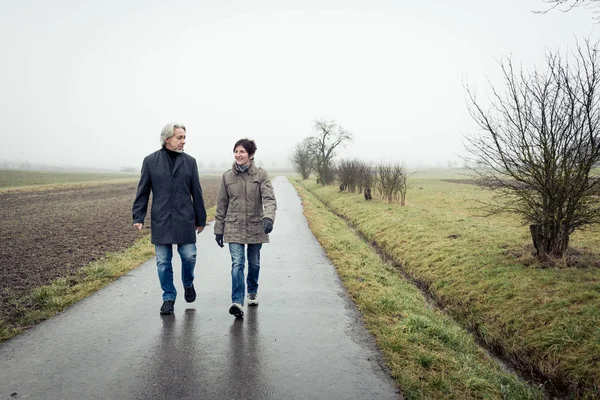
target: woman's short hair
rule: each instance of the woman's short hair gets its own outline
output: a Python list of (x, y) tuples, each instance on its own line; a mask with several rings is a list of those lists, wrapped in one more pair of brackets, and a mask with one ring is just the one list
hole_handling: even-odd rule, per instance
[(237, 147), (241, 145), (246, 151), (251, 159), (253, 159), (253, 157), (257, 149), (257, 147), (254, 141), (255, 140), (247, 139), (249, 138), (245, 138), (237, 141), (234, 146), (233, 150), (234, 152)]
[(166, 141), (171, 138), (174, 134), (175, 129), (179, 129), (180, 128), (184, 130), (184, 132), (186, 132), (186, 128), (183, 124), (173, 123), (169, 123), (163, 127), (160, 137), (161, 146), (165, 147), (164, 146)]

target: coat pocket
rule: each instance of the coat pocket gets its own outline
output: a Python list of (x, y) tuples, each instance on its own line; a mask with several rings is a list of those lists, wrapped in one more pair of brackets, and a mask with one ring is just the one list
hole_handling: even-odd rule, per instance
[(263, 235), (264, 233), (262, 226), (262, 217), (251, 217), (249, 221), (249, 232), (252, 237), (255, 237)]
[(237, 224), (237, 217), (233, 216), (229, 216), (231, 217), (225, 217), (224, 222), (224, 234), (228, 236), (237, 236), (239, 230)]

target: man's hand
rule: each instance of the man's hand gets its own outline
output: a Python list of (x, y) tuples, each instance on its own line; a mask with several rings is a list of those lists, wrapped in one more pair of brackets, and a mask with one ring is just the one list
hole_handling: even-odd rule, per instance
[(196, 230), (197, 234), (201, 233), (203, 231), (204, 227), (202, 226), (196, 226)]
[(215, 234), (215, 240), (219, 246), (219, 247), (223, 248), (224, 246), (224, 241), (223, 243), (224, 237), (224, 235), (222, 234)]
[(134, 229), (141, 230), (142, 230), (143, 226), (143, 223), (134, 223), (133, 225)]
[(269, 218), (264, 218), (262, 221), (264, 233), (267, 234), (269, 234), (273, 229), (273, 221)]

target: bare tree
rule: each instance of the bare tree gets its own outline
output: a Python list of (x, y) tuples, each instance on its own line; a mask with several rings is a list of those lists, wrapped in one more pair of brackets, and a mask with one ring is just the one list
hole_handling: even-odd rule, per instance
[(532, 238), (540, 259), (545, 260), (563, 257), (568, 247), (570, 235), (577, 229), (600, 222), (600, 180), (594, 167), (600, 160), (600, 61), (597, 42), (594, 46), (587, 40), (584, 46), (579, 45), (571, 55), (575, 62), (569, 63), (569, 53), (564, 57), (557, 53), (546, 52), (546, 70), (529, 73), (515, 70), (510, 59), (500, 61), (507, 93), (502, 94), (492, 87), (491, 108), (486, 112), (476, 100), (474, 93), (467, 87), (471, 115), (483, 131), (466, 138), (467, 151), (480, 163), (472, 167), (482, 184), (497, 194), (486, 205), (491, 213), (510, 212), (520, 215), (531, 227)]
[(333, 159), (336, 155), (336, 151), (339, 146), (344, 146), (353, 139), (352, 134), (343, 128), (333, 120), (318, 119), (314, 123), (314, 129), (316, 136), (308, 138), (315, 165), (316, 172), (321, 183), (325, 185), (333, 183), (334, 179), (334, 170)]
[[(580, 7), (584, 7), (590, 9), (594, 9), (593, 13), (597, 14), (600, 7), (600, 0), (544, 0), (543, 2), (550, 5), (544, 10), (534, 12), (544, 14), (553, 10), (558, 9), (564, 12), (568, 12), (575, 8)], [(600, 17), (596, 16), (593, 18), (597, 19)]]
[(371, 165), (364, 162), (361, 162), (358, 169), (358, 176), (359, 193), (363, 192), (366, 200), (372, 199), (371, 190), (373, 188), (376, 176), (376, 171)]
[(399, 201), (402, 206), (405, 205), (406, 195), (408, 187), (408, 180), (409, 174), (405, 166), (399, 163), (385, 162), (381, 162), (376, 166), (377, 184), (377, 188), (379, 193), (386, 201), (390, 202)]
[(549, 8), (540, 12), (545, 13), (552, 10), (564, 6), (563, 11), (567, 12), (577, 7), (582, 7), (591, 8), (600, 6), (600, 0), (544, 0), (543, 3), (549, 4)]
[(356, 158), (351, 160), (341, 160), (337, 167), (338, 175), (341, 183), (340, 190), (347, 190), (350, 192), (354, 192), (358, 189), (359, 185), (359, 181), (360, 177), (359, 172), (362, 162)]
[(408, 188), (408, 180), (409, 174), (404, 164), (396, 164), (394, 167), (394, 174), (398, 183), (399, 189), (400, 201), (400, 205), (403, 206), (405, 205), (406, 196)]
[(377, 171), (369, 164), (358, 159), (352, 159), (350, 160), (342, 160), (336, 164), (336, 175), (340, 181), (340, 191), (346, 190), (349, 192), (353, 193), (357, 191), (363, 194), (366, 200), (372, 200), (371, 189), (373, 188), (377, 175)]
[(314, 162), (313, 157), (310, 146), (310, 142), (308, 138), (297, 144), (291, 156), (291, 162), (293, 167), (297, 173), (301, 175), (304, 180), (309, 178), (310, 174), (313, 170), (314, 166)]

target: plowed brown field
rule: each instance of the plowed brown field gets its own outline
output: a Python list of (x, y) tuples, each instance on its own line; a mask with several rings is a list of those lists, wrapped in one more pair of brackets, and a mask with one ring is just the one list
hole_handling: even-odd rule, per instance
[[(141, 236), (140, 232), (133, 229), (131, 223), (131, 208), (136, 192), (137, 182), (76, 184), (57, 187), (46, 187), (42, 186), (0, 191), (0, 318), (9, 324), (18, 316), (11, 300), (25, 295), (35, 288), (49, 283), (56, 278), (69, 276), (82, 267), (110, 252), (119, 251), (131, 246)], [(219, 180), (214, 178), (201, 179), (206, 208), (212, 207), (215, 203)], [(149, 214), (146, 220), (148, 226)]]

